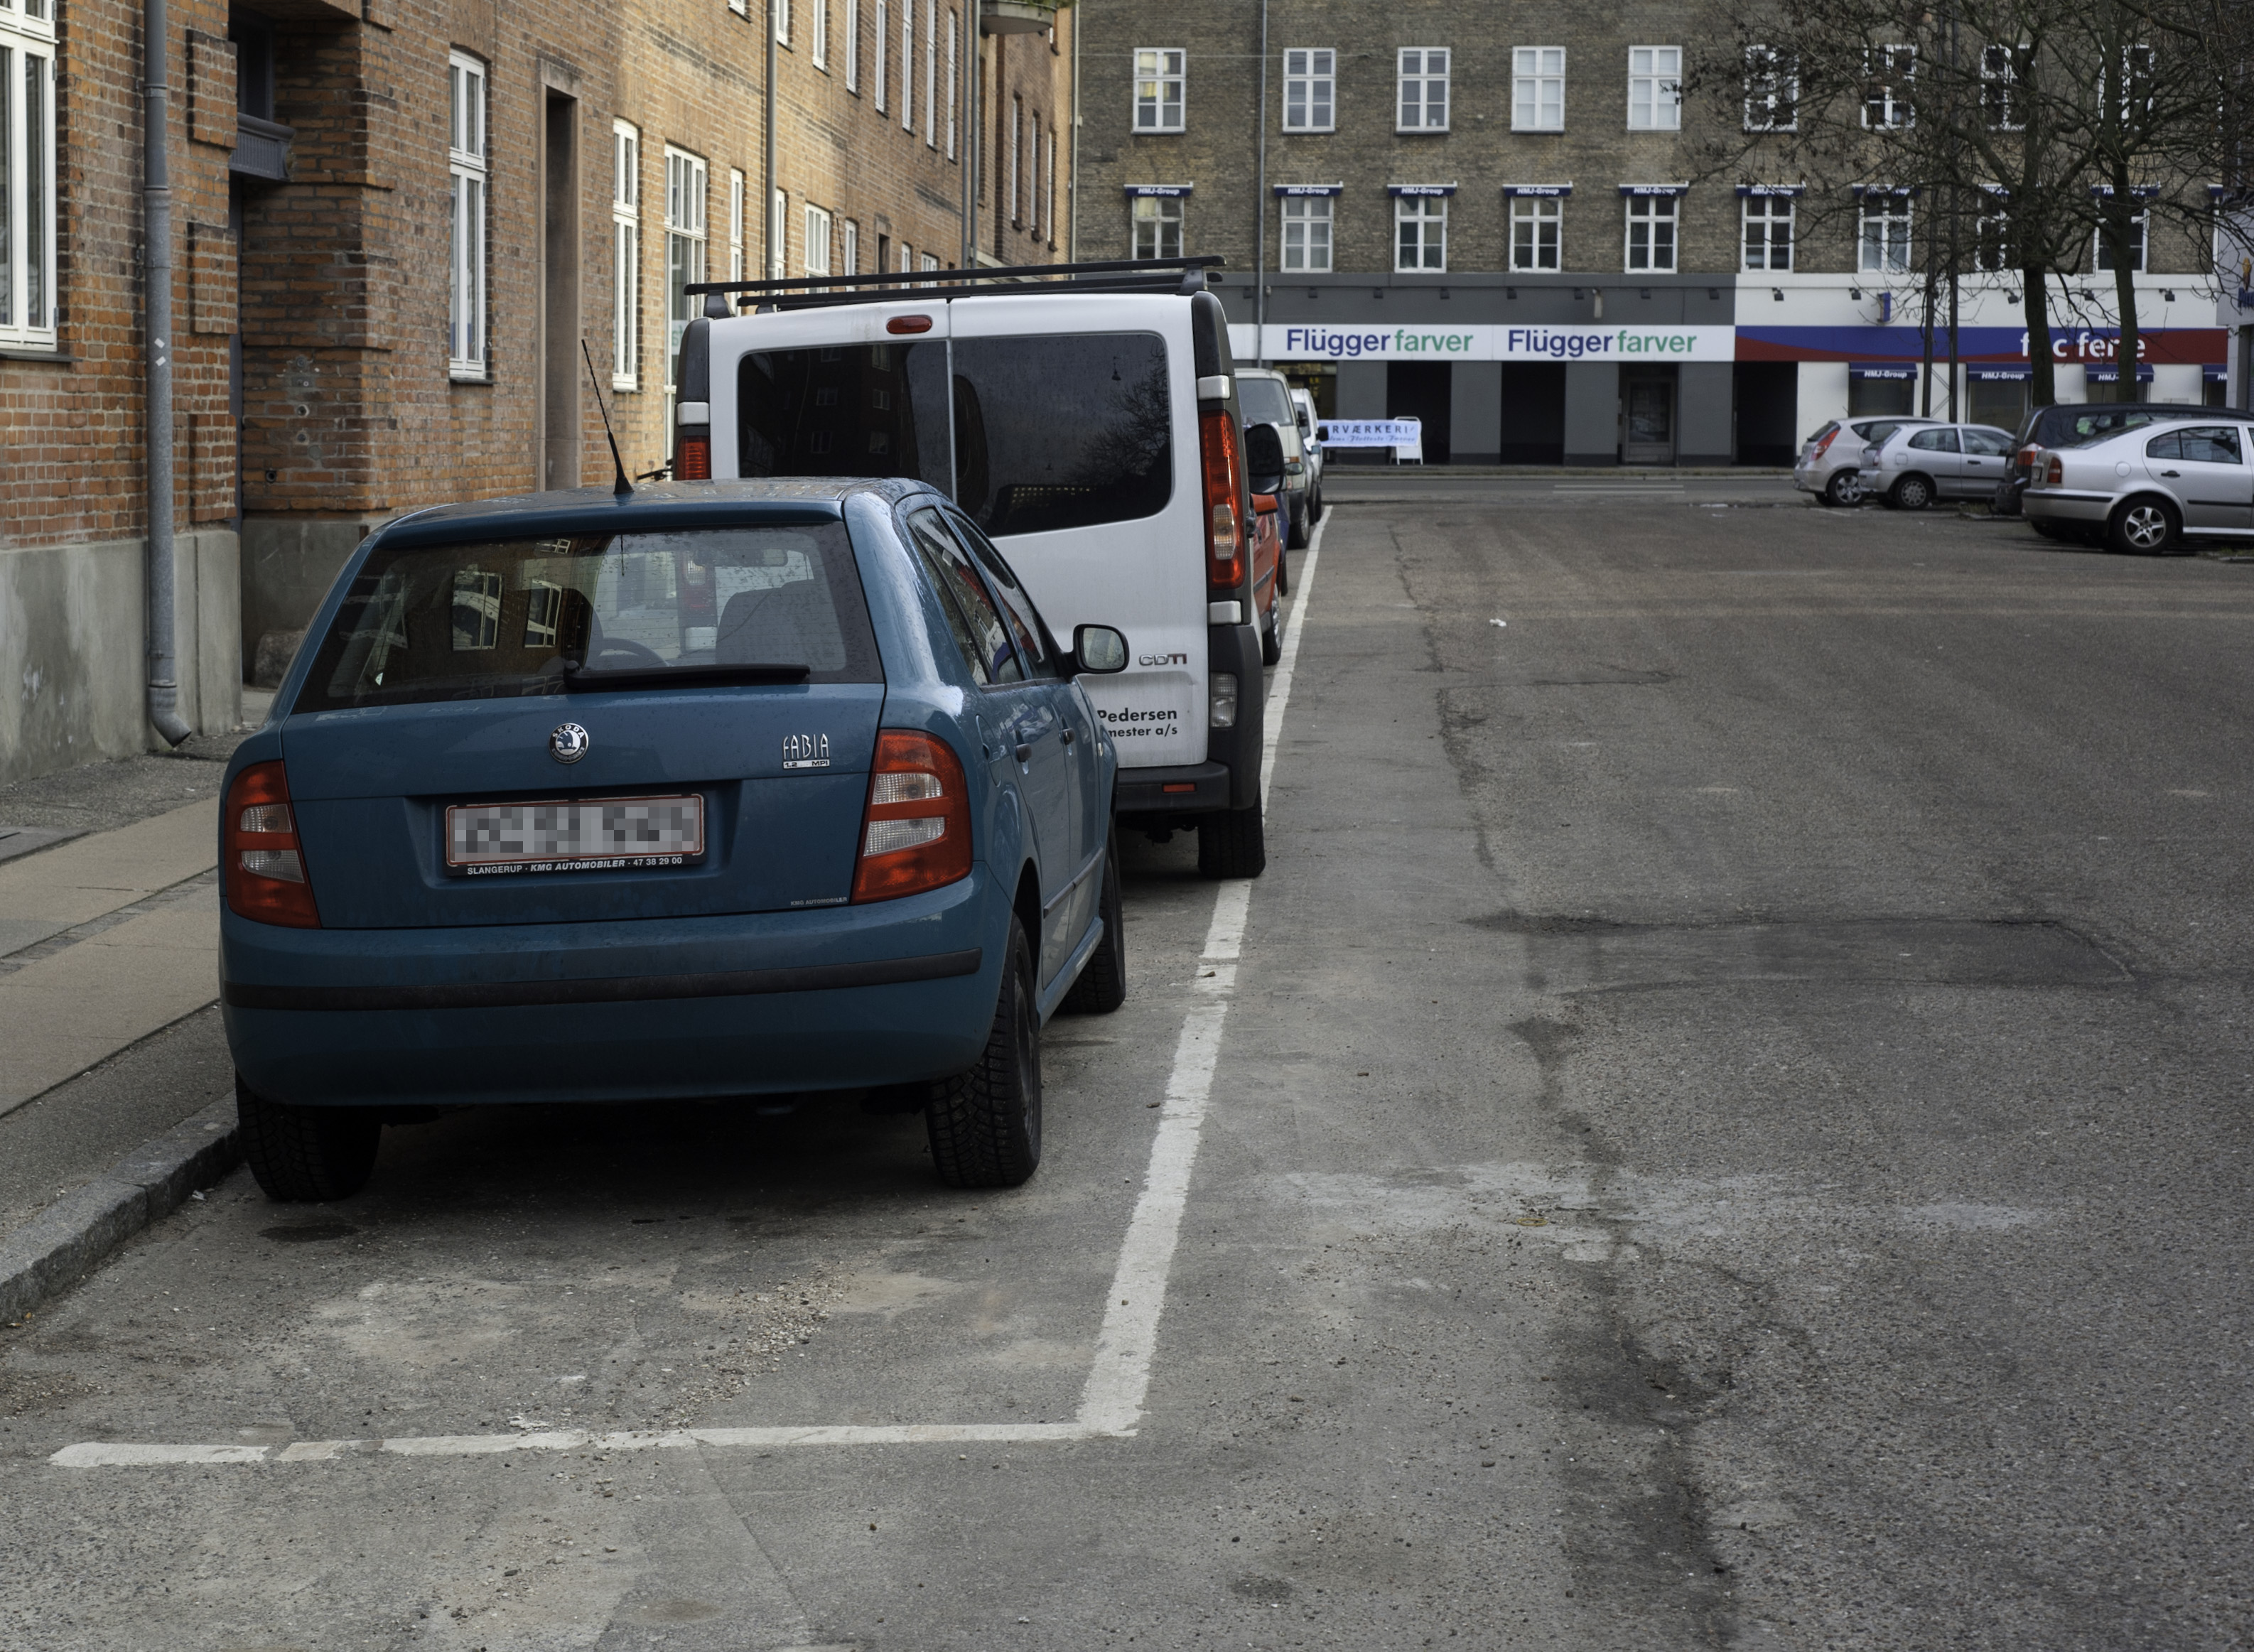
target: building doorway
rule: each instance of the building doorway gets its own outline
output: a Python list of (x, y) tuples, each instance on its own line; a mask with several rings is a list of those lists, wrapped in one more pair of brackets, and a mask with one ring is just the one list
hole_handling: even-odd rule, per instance
[(1628, 465), (1672, 465), (1676, 458), (1676, 374), (1672, 365), (1656, 368), (1623, 368), (1621, 374), (1620, 462)]
[(1393, 362), (1387, 363), (1387, 417), (1415, 416), (1421, 421), (1424, 459), (1427, 465), (1448, 464), (1451, 452), (1452, 365), (1446, 362)]
[(1508, 362), (1502, 364), (1499, 462), (1505, 465), (1557, 466), (1564, 462), (1566, 382), (1564, 364), (1545, 362)]

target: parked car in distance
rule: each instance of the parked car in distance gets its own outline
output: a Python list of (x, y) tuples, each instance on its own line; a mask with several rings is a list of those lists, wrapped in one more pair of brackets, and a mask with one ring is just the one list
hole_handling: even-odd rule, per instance
[(2242, 410), (2214, 409), (2186, 403), (2054, 403), (2029, 410), (2014, 435), (2012, 462), (1992, 501), (1993, 514), (2002, 516), (2020, 516), (2022, 497), (2031, 480), (2036, 452), (2042, 448), (2069, 446), (2120, 430), (2162, 421), (2194, 420), (2214, 417), (2247, 419), (2254, 416)]
[[(1315, 525), (1320, 522), (1323, 508), (1322, 487), (1324, 470), (1323, 449), (1319, 434), (1319, 416), (1312, 394), (1303, 388), (1292, 387), (1291, 394), (1308, 467), (1308, 530), (1311, 535)], [(1290, 589), (1287, 578), (1284, 589)]]
[(2244, 539), (2254, 536), (2254, 421), (2245, 416), (2219, 420), (2208, 409), (2207, 419), (2161, 422), (2116, 430), (2076, 444), (2039, 451), (2033, 481), (2022, 498), (2029, 523), (2050, 537), (2089, 539), (2127, 554), (2162, 554), (2183, 549), (2189, 538)]
[(1807, 439), (1796, 463), (1794, 475), (1796, 490), (1814, 494), (1819, 504), (1848, 507), (1859, 503), (1865, 494), (1860, 480), (1863, 452), (1867, 444), (1879, 442), (1906, 425), (1923, 425), (1936, 422), (1899, 416), (1877, 416), (1827, 422)]
[(1278, 497), (1286, 515), (1285, 542), (1290, 549), (1305, 549), (1313, 518), (1310, 513), (1312, 474), (1305, 452), (1305, 442), (1291, 396), (1291, 386), (1279, 371), (1246, 367), (1238, 371), (1238, 392), (1247, 425), (1264, 424), (1275, 426), (1284, 444), (1284, 472)]
[(1271, 666), (1280, 662), (1282, 571), (1285, 552), (1281, 483), (1285, 454), (1282, 430), (1270, 424), (1251, 424), (1246, 428), (1246, 463), (1254, 514), (1255, 589), (1261, 594), (1263, 664)]
[(1986, 498), (1992, 494), (2011, 451), (2011, 434), (1996, 427), (1971, 424), (1903, 425), (1862, 449), (1860, 486), (1892, 508), (1921, 510), (1940, 499)]
[(1015, 1185), (1032, 1174), (1042, 1152), (1039, 1028), (1061, 1005), (1104, 1012), (1124, 997), (1124, 942), (1111, 812), (1116, 751), (1077, 679), (1124, 668), (1128, 645), (1116, 629), (1084, 622), (1062, 649), (1007, 563), (958, 509), (919, 481), (791, 481), (664, 484), (621, 498), (589, 489), (426, 509), (378, 529), (344, 567), (262, 726), (229, 761), (221, 822), (221, 997), (248, 1160), (272, 1198), (337, 1199), (365, 1181), (388, 1111), (527, 1101), (646, 1102), (858, 1089), (926, 1117), (936, 1171), (954, 1186)]

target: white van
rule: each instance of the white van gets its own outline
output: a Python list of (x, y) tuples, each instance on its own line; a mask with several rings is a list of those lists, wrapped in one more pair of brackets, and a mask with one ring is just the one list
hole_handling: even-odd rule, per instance
[[(1203, 281), (1204, 259), (1042, 267), (1036, 270), (935, 271), (793, 281), (702, 284), (706, 316), (687, 325), (681, 344), (675, 478), (916, 476), (950, 496), (1004, 553), (1059, 636), (1083, 622), (1112, 625), (1129, 640), (1128, 670), (1083, 682), (1119, 757), (1116, 812), (1127, 827), (1197, 830), (1200, 872), (1215, 878), (1256, 876), (1265, 864), (1260, 794), (1264, 691), (1242, 426), (1225, 313)], [(725, 293), (757, 298), (757, 314), (730, 315)]]

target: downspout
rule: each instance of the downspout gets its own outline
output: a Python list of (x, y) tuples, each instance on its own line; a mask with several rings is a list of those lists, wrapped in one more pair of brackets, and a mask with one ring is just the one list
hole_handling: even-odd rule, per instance
[(961, 269), (976, 270), (976, 193), (980, 150), (977, 107), (981, 46), (981, 0), (970, 0), (967, 9), (969, 29), (961, 60), (962, 119), (959, 141), (963, 144), (962, 185), (962, 190)]
[(780, 249), (774, 245), (778, 226), (774, 203), (774, 165), (776, 131), (776, 77), (775, 8), (780, 0), (769, 0), (766, 8), (766, 39), (764, 53), (765, 86), (762, 159), (763, 191), (761, 206), (763, 223), (761, 244), (766, 261), (763, 279), (780, 279), (784, 273), (778, 262)]
[(1261, 0), (1259, 96), (1256, 116), (1256, 366), (1266, 368), (1264, 320), (1267, 290), (1265, 279), (1265, 236), (1268, 193), (1265, 168), (1266, 118), (1269, 66), (1269, 0)]
[(1081, 100), (1081, 13), (1074, 10), (1072, 24), (1072, 121), (1068, 175), (1068, 262), (1078, 262), (1079, 164), (1082, 116)]
[(179, 746), (194, 731), (178, 716), (176, 648), (176, 569), (174, 536), (172, 393), (170, 337), (172, 322), (172, 242), (167, 150), (168, 125), (166, 90), (167, 29), (166, 0), (144, 0), (144, 252), (147, 441), (147, 541), (148, 630), (146, 702), (148, 721), (172, 748)]

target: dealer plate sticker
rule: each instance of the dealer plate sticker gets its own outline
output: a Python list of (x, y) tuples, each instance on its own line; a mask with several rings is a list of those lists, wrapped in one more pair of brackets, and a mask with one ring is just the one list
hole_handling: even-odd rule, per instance
[(460, 876), (668, 868), (696, 864), (705, 854), (704, 801), (699, 794), (456, 805), (445, 810), (445, 867), (449, 873)]

